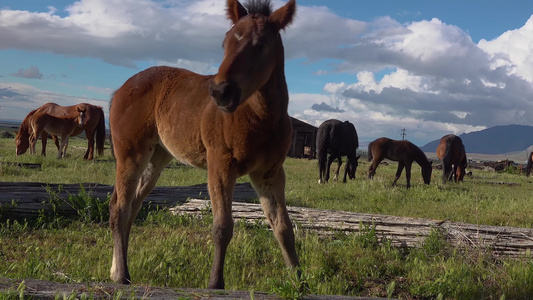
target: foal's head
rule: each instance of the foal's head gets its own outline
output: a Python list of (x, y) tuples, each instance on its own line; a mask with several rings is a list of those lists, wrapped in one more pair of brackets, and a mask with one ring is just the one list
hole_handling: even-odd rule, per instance
[(272, 13), (270, 0), (251, 1), (243, 7), (237, 0), (227, 0), (227, 16), (233, 22), (233, 27), (227, 32), (223, 43), (224, 51), (224, 58), (209, 88), (210, 95), (218, 106), (224, 111), (233, 112), (243, 101), (249, 97), (269, 80), (275, 68), (284, 61), (282, 41), (279, 32), (292, 22), (295, 11), (295, 0), (291, 0), (282, 7)]
[(423, 180), (425, 184), (430, 184), (432, 171), (432, 161), (428, 161), (426, 165), (422, 166), (421, 164), (422, 174)]
[(19, 130), (15, 139), (16, 149), (16, 156), (21, 155), (25, 153), (29, 147), (29, 134), (27, 135), (20, 134), (20, 132)]
[(18, 131), (17, 130), (15, 139), (16, 149), (16, 156), (21, 155), (25, 153), (28, 149), (29, 147), (30, 125), (31, 126), (30, 122), (32, 117), (36, 110), (33, 110), (27, 115), (21, 124)]

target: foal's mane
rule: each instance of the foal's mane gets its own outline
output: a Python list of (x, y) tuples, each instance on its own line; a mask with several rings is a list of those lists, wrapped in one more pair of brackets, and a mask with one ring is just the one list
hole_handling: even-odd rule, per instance
[(419, 166), (427, 166), (429, 163), (429, 161), (427, 157), (423, 151), (418, 147), (416, 145), (412, 144), (414, 146), (413, 150), (415, 151), (415, 161), (421, 165)]
[(250, 14), (256, 14), (266, 16), (270, 16), (273, 10), (272, 5), (270, 0), (249, 0), (247, 3), (243, 4), (249, 15)]

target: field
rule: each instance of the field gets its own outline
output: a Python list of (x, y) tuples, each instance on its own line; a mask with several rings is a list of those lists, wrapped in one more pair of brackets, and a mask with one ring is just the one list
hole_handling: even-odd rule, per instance
[[(528, 299), (533, 297), (533, 260), (529, 255), (521, 258), (493, 257), (487, 250), (452, 246), (438, 232), (432, 235), (416, 249), (393, 248), (389, 243), (379, 243), (371, 227), (362, 235), (339, 235), (323, 238), (312, 232), (297, 231), (297, 245), (302, 264), (303, 278), (309, 288), (304, 293), (390, 297), (406, 299)], [(431, 185), (423, 185), (418, 165), (413, 165), (412, 189), (405, 189), (405, 175), (400, 179), (397, 187), (391, 187), (396, 167), (395, 163), (379, 166), (374, 180), (366, 180), (367, 161), (360, 163), (356, 179), (345, 184), (334, 182), (318, 186), (316, 160), (287, 159), (285, 165), (287, 180), (286, 196), (288, 205), (325, 209), (446, 220), (476, 224), (533, 228), (531, 196), (533, 189), (532, 181), (511, 167), (499, 173), (477, 170), (461, 184), (441, 184), (441, 172), (434, 170)], [(2, 216), (0, 207), (0, 260), (7, 262), (0, 265), (0, 277), (41, 279), (62, 282), (108, 282), (112, 243), (105, 214), (96, 220), (87, 218), (67, 219), (57, 215), (52, 218), (43, 215), (39, 220), (14, 221)], [(207, 286), (213, 246), (210, 240), (211, 219), (208, 213), (203, 219), (171, 216), (166, 210), (145, 211), (134, 226), (130, 250), (131, 274), (136, 285), (202, 288)], [(272, 292), (284, 298), (298, 298), (303, 292), (296, 288), (300, 282), (291, 271), (285, 269), (277, 244), (271, 233), (262, 226), (237, 223), (226, 261), (226, 289)], [(108, 149), (104, 157), (89, 162), (82, 159), (86, 144), (82, 138), (71, 140), (67, 159), (57, 160), (54, 146), (49, 142), (47, 157), (24, 155), (15, 158), (13, 139), (0, 139), (0, 173), (2, 181), (21, 182), (73, 183), (94, 182), (113, 185), (114, 163)], [(173, 168), (166, 169), (157, 185), (163, 186), (186, 186), (206, 182), (206, 172), (173, 163)], [(24, 169), (8, 162), (41, 164), (41, 169)], [(80, 201), (91, 202), (82, 194)], [(249, 182), (246, 176), (238, 182)]]

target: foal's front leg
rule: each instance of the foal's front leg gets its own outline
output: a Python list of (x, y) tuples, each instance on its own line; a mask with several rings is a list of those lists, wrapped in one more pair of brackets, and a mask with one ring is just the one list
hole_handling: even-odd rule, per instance
[[(404, 163), (403, 161), (399, 161), (398, 164), (398, 166), (394, 181), (393, 180), (392, 186), (395, 186), (398, 180), (399, 179), (404, 168)], [(409, 178), (407, 181), (407, 187), (409, 187)]]
[(41, 154), (42, 156), (46, 156), (46, 149), (48, 138), (48, 133), (44, 131), (41, 133), (42, 149)]
[(62, 135), (60, 139), (60, 146), (58, 154), (58, 159), (64, 158), (66, 155), (66, 150), (68, 145), (68, 141), (69, 139), (68, 135)]
[(410, 164), (409, 162), (405, 164), (406, 175), (407, 187), (408, 188), (410, 188), (411, 170), (412, 162)]
[(221, 158), (220, 161), (208, 162), (208, 188), (211, 199), (212, 210), (213, 214), (213, 227), (212, 231), (215, 250), (209, 283), (209, 289), (224, 289), (225, 285), (223, 273), (225, 257), (226, 252), (233, 235), (234, 222), (232, 216), (232, 206), (233, 192), (236, 180), (236, 176), (231, 167), (219, 162), (231, 161), (231, 159), (226, 160)]
[(37, 138), (35, 133), (31, 133), (29, 137), (29, 150), (32, 155), (36, 153), (35, 147), (36, 147)]

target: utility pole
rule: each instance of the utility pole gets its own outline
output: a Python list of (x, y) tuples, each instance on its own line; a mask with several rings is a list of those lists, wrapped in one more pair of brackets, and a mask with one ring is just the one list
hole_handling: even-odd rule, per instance
[(405, 140), (406, 133), (406, 129), (404, 128), (401, 130), (402, 134), (401, 132), (402, 140)]

